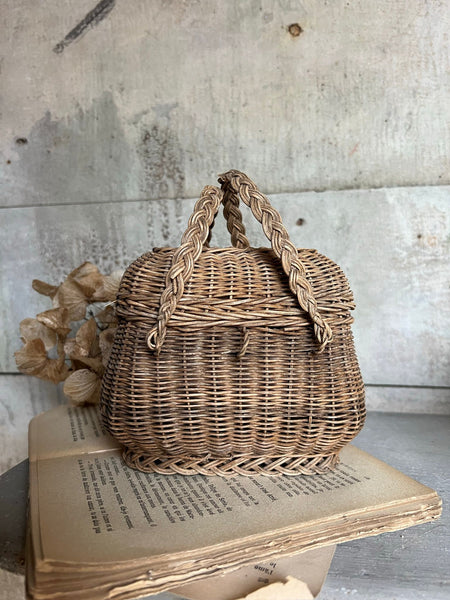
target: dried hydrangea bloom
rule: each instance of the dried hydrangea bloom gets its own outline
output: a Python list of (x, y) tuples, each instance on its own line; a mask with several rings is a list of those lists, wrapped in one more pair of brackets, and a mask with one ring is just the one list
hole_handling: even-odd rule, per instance
[(95, 292), (97, 290), (101, 287), (104, 277), (100, 272), (96, 266), (89, 262), (85, 262), (73, 271), (67, 276), (66, 280), (75, 283), (84, 294), (86, 298), (90, 300)]
[(97, 325), (95, 319), (91, 318), (80, 327), (76, 334), (75, 338), (67, 338), (64, 347), (64, 351), (70, 358), (72, 355), (79, 356), (96, 356), (99, 352), (97, 333)]
[(100, 398), (101, 378), (95, 373), (87, 369), (80, 369), (70, 374), (66, 380), (63, 389), (64, 393), (74, 405), (94, 404), (98, 403)]
[(94, 357), (72, 356), (71, 361), (72, 369), (77, 370), (87, 368), (91, 370), (101, 377), (102, 377), (105, 369), (102, 361), (100, 356)]
[(115, 271), (109, 275), (102, 276), (102, 280), (100, 285), (93, 294), (91, 299), (96, 302), (102, 302), (115, 301), (119, 287), (122, 275), (122, 271)]
[(58, 290), (58, 286), (56, 286), (49, 284), (35, 278), (32, 282), (32, 288), (36, 291), (42, 295), (49, 296), (47, 297), (53, 298)]
[(101, 330), (112, 327), (116, 327), (118, 323), (117, 317), (114, 308), (114, 306), (110, 303), (105, 306), (102, 310), (96, 313), (94, 317), (98, 325)]
[(79, 267), (70, 273), (58, 289), (53, 298), (53, 303), (54, 307), (64, 306), (69, 310), (70, 320), (75, 321), (83, 319), (86, 314), (86, 308), (90, 302), (105, 301), (114, 301), (117, 294), (119, 280), (116, 274), (106, 276), (102, 275), (96, 266), (89, 262), (85, 262)]
[(73, 370), (88, 368), (99, 376), (103, 376), (104, 366), (101, 357), (101, 351), (99, 343), (97, 324), (94, 318), (92, 318), (81, 326), (77, 333), (75, 338), (69, 338), (64, 345), (64, 349), (71, 361)]
[(46, 352), (47, 351), (54, 347), (57, 342), (57, 336), (56, 332), (50, 329), (36, 319), (32, 318), (26, 318), (20, 322), (20, 332), (21, 338), (24, 343), (37, 339), (41, 339), (44, 344)]
[[(101, 381), (111, 349), (117, 322), (113, 305), (116, 297), (121, 277), (121, 272), (115, 272), (110, 275), (102, 275), (96, 266), (89, 262), (85, 262), (71, 272), (58, 287), (39, 280), (33, 280), (32, 287), (39, 293), (52, 299), (53, 308), (37, 315), (35, 319), (25, 319), (21, 324), (21, 336), (25, 346), (15, 354), (17, 366), (21, 372), (57, 383), (65, 380), (64, 393), (74, 404), (95, 403), (99, 401)], [(86, 318), (87, 314), (92, 316), (75, 331), (75, 337), (67, 338), (74, 323)], [(56, 346), (58, 359), (49, 358), (46, 352)]]
[(60, 307), (58, 308), (53, 308), (38, 314), (36, 317), (37, 320), (51, 330), (57, 333), (60, 338), (65, 338), (71, 330), (69, 318), (69, 311), (64, 307)]
[(35, 339), (25, 343), (21, 350), (15, 352), (15, 358), (17, 366), (21, 372), (49, 381), (55, 384), (65, 380), (69, 373), (67, 365), (65, 364), (64, 357), (56, 359), (50, 359), (47, 354), (44, 343), (41, 339)]
[(59, 286), (59, 287), (53, 299), (53, 304), (54, 308), (66, 308), (68, 311), (70, 321), (79, 321), (85, 317), (88, 300), (86, 295), (77, 282), (67, 279)]

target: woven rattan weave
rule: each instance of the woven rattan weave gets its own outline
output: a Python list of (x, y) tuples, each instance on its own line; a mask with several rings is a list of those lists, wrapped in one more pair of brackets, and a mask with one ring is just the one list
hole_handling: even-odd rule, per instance
[[(354, 308), (353, 296), (341, 268), (315, 250), (296, 249), (289, 239), (279, 214), (245, 174), (232, 170), (219, 178), (222, 189), (208, 185), (197, 203), (179, 248), (159, 248), (138, 258), (124, 273), (117, 299), (118, 328), (103, 382), (101, 404), (103, 422), (112, 435), (125, 446), (124, 458), (130, 466), (148, 472), (192, 474), (310, 474), (324, 471), (336, 465), (338, 451), (358, 433), (364, 422), (364, 389), (353, 345), (350, 310)], [(247, 203), (273, 247), (252, 249), (246, 238), (238, 201)], [(221, 203), (234, 246), (229, 248), (209, 248), (210, 231)]]

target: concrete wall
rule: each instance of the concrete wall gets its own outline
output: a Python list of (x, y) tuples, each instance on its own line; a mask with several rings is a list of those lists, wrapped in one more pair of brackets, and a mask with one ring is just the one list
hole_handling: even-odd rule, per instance
[[(121, 0), (50, 0), (44, 3), (25, 0), (3, 0), (4, 26), (0, 43), (2, 90), (0, 161), (2, 337), (0, 341), (1, 419), (6, 423), (29, 410), (31, 385), (16, 374), (12, 354), (19, 346), (18, 321), (49, 306), (30, 287), (34, 276), (56, 283), (83, 260), (90, 259), (106, 272), (126, 265), (140, 253), (156, 245), (177, 244), (196, 197), (204, 184), (216, 182), (216, 174), (230, 168), (245, 170), (269, 195), (282, 214), (297, 246), (316, 247), (342, 265), (350, 280), (358, 304), (354, 329), (363, 375), (368, 385), (368, 408), (449, 412), (450, 300), (449, 282), (450, 210), (450, 58), (449, 53), (450, 1), (423, 1), (259, 0), (219, 2), (215, 0)], [(39, 384), (36, 409), (61, 399)], [(248, 227), (254, 244), (265, 243), (255, 222)], [(227, 243), (224, 229), (217, 228), (217, 243)]]
[[(450, 179), (448, 121), (449, 65), (448, 42), (450, 14), (448, 1), (401, 0), (392, 1), (256, 0), (219, 2), (215, 0), (136, 0), (132, 2), (102, 0), (94, 14), (95, 0), (51, 0), (33, 3), (28, 0), (3, 0), (3, 11), (6, 21), (1, 43), (4, 92), (1, 146), (4, 201), (9, 206), (170, 197), (192, 197), (223, 168), (233, 164), (248, 172), (269, 193), (315, 190), (447, 184)], [(297, 22), (303, 30), (297, 37), (289, 33), (287, 26)]]

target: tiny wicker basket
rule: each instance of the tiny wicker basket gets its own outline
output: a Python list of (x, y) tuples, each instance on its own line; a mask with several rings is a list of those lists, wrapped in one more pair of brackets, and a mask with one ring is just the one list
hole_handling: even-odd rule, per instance
[[(207, 185), (197, 203), (179, 247), (155, 249), (139, 258), (127, 268), (119, 289), (116, 306), (119, 324), (102, 385), (101, 414), (105, 427), (125, 447), (124, 458), (129, 466), (147, 472), (215, 475), (310, 474), (323, 472), (337, 465), (339, 450), (361, 430), (365, 418), (364, 389), (351, 334), (353, 299), (346, 277), (337, 265), (315, 250), (295, 249), (277, 211), (247, 176), (236, 170), (220, 176), (221, 189)], [(240, 199), (250, 208), (273, 248), (250, 248), (239, 208)], [(210, 232), (221, 203), (233, 246), (229, 248), (209, 248)]]

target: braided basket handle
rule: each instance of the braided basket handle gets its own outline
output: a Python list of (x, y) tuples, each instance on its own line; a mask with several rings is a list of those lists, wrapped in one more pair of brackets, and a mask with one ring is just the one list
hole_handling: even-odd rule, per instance
[(183, 295), (185, 283), (189, 280), (196, 262), (202, 251), (204, 244), (208, 242), (210, 231), (221, 202), (227, 201), (224, 210), (228, 206), (228, 214), (233, 213), (231, 219), (225, 214), (234, 245), (246, 248), (248, 244), (244, 229), (239, 227), (240, 212), (238, 206), (240, 197), (251, 210), (256, 219), (262, 224), (263, 231), (271, 243), (274, 253), (281, 261), (283, 269), (289, 279), (290, 288), (296, 297), (301, 308), (309, 314), (314, 326), (315, 336), (319, 344), (318, 352), (322, 352), (326, 346), (332, 339), (332, 332), (326, 321), (320, 316), (312, 289), (306, 278), (306, 273), (303, 265), (298, 257), (298, 251), (292, 243), (278, 213), (250, 179), (244, 174), (238, 171), (232, 170), (219, 177), (222, 190), (212, 186), (205, 187), (190, 219), (179, 248), (174, 253), (171, 266), (166, 276), (164, 291), (161, 296), (159, 311), (156, 324), (147, 335), (147, 343), (149, 348), (159, 353), (165, 339), (168, 322), (176, 308), (178, 301)]
[(223, 198), (223, 192), (215, 186), (206, 186), (203, 190), (200, 198), (195, 205), (194, 210), (188, 222), (188, 226), (183, 235), (180, 246), (174, 252), (171, 266), (166, 275), (165, 288), (160, 299), (160, 306), (156, 324), (147, 335), (146, 341), (150, 350), (154, 350), (159, 353), (164, 342), (168, 322), (184, 292), (184, 286), (190, 278), (196, 262), (209, 238), (210, 230)]
[(307, 281), (305, 268), (299, 258), (297, 249), (291, 241), (282, 221), (281, 217), (277, 210), (272, 207), (267, 197), (260, 192), (254, 182), (242, 172), (235, 170), (231, 170), (218, 177), (225, 195), (231, 189), (234, 196), (240, 197), (245, 204), (249, 206), (256, 219), (261, 223), (264, 233), (271, 243), (275, 255), (280, 259), (284, 271), (288, 277), (290, 289), (296, 297), (301, 308), (308, 313), (313, 323), (315, 336), (319, 344), (318, 352), (322, 352), (328, 343), (332, 341), (332, 332), (327, 322), (320, 315), (311, 285)]
[[(231, 242), (233, 247), (245, 249), (250, 247), (242, 217), (242, 214), (239, 208), (240, 200), (238, 196), (230, 186), (223, 190), (223, 214), (227, 224), (227, 228), (231, 236)], [(209, 228), (209, 234), (204, 246), (209, 247), (212, 232), (215, 222), (216, 214)]]
[[(250, 247), (249, 241), (246, 236), (246, 233), (242, 218), (242, 214), (239, 208), (240, 198), (239, 200), (239, 195), (232, 186), (222, 186), (223, 196), (223, 213), (227, 223), (227, 228), (231, 236), (232, 246), (244, 249)], [(220, 178), (218, 183), (221, 183)]]

